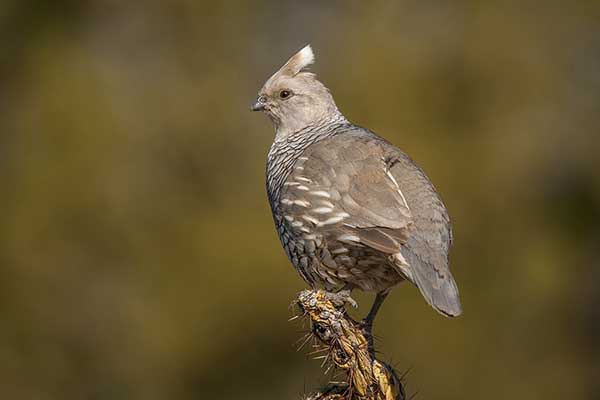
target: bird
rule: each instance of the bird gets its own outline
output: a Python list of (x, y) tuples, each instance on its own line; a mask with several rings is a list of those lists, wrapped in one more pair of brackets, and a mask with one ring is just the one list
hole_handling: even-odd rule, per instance
[(439, 194), (424, 171), (404, 152), (370, 130), (351, 123), (339, 110), (330, 91), (307, 67), (314, 63), (315, 55), (309, 44), (296, 53), (264, 83), (251, 107), (252, 111), (263, 111), (274, 124), (275, 136), (267, 156), (266, 179), (267, 194), (277, 232), (288, 258), (304, 280), (312, 287), (350, 296), (354, 289), (375, 293), (375, 299), (366, 317), (361, 322), (370, 334), (377, 313), (392, 288), (405, 280), (416, 286), (429, 305), (446, 317), (455, 317), (463, 313), (457, 285), (449, 268), (449, 251), (453, 237), (448, 212)]

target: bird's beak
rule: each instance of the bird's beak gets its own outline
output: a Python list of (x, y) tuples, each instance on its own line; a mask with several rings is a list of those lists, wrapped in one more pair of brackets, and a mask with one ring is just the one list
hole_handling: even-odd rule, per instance
[(255, 101), (251, 107), (251, 111), (263, 111), (265, 108), (266, 99), (262, 96), (259, 96)]

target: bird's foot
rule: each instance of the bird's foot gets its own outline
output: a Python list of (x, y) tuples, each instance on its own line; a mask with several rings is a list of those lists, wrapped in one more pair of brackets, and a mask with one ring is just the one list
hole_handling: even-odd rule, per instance
[(365, 336), (372, 336), (373, 325), (373, 321), (367, 318), (365, 318), (358, 322), (358, 325), (361, 330)]
[(344, 289), (334, 293), (328, 292), (327, 296), (332, 302), (335, 306), (342, 307), (347, 304), (351, 305), (354, 309), (358, 308), (358, 304), (351, 296), (351, 290), (347, 289)]
[(368, 319), (369, 318), (366, 318), (357, 323), (363, 335), (367, 341), (368, 345), (369, 352), (374, 355), (374, 346), (373, 325), (373, 321)]

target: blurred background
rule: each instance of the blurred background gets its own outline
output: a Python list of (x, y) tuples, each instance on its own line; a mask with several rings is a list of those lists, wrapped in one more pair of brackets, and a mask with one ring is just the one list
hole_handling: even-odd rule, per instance
[[(288, 321), (291, 302), (305, 286), (286, 258), (273, 228), (264, 187), (265, 156), (275, 133), (266, 117), (248, 110), (263, 82), (298, 49), (311, 42), (318, 60), (313, 69), (332, 91), (342, 112), (352, 121), (376, 131), (409, 153), (429, 174), (448, 205), (456, 236), (450, 262), (461, 291), (465, 314), (457, 320), (444, 319), (427, 306), (416, 289), (406, 285), (392, 292), (375, 325), (382, 355), (406, 375), (408, 392), (422, 399), (600, 399), (600, 175), (600, 2), (489, 1), (485, 2), (398, 1), (206, 2), (191, 0), (124, 2), (115, 0), (69, 1), (4, 0), (0, 6), (0, 178), (2, 183), (0, 237), (0, 391), (5, 399), (294, 399), (328, 381), (318, 364), (292, 345), (302, 334), (302, 324)], [(358, 295), (360, 317), (368, 310), (372, 296)]]

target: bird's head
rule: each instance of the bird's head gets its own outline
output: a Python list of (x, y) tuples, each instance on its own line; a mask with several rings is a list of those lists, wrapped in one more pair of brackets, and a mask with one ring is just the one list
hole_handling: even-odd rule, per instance
[(336, 105), (328, 89), (320, 82), (316, 78), (315, 74), (305, 71), (306, 67), (314, 62), (314, 53), (308, 44), (294, 55), (276, 72), (268, 79), (259, 92), (258, 97), (250, 109), (254, 111), (264, 111), (274, 123), (278, 136), (286, 136), (310, 125), (317, 124), (321, 121), (326, 121), (340, 115)]

